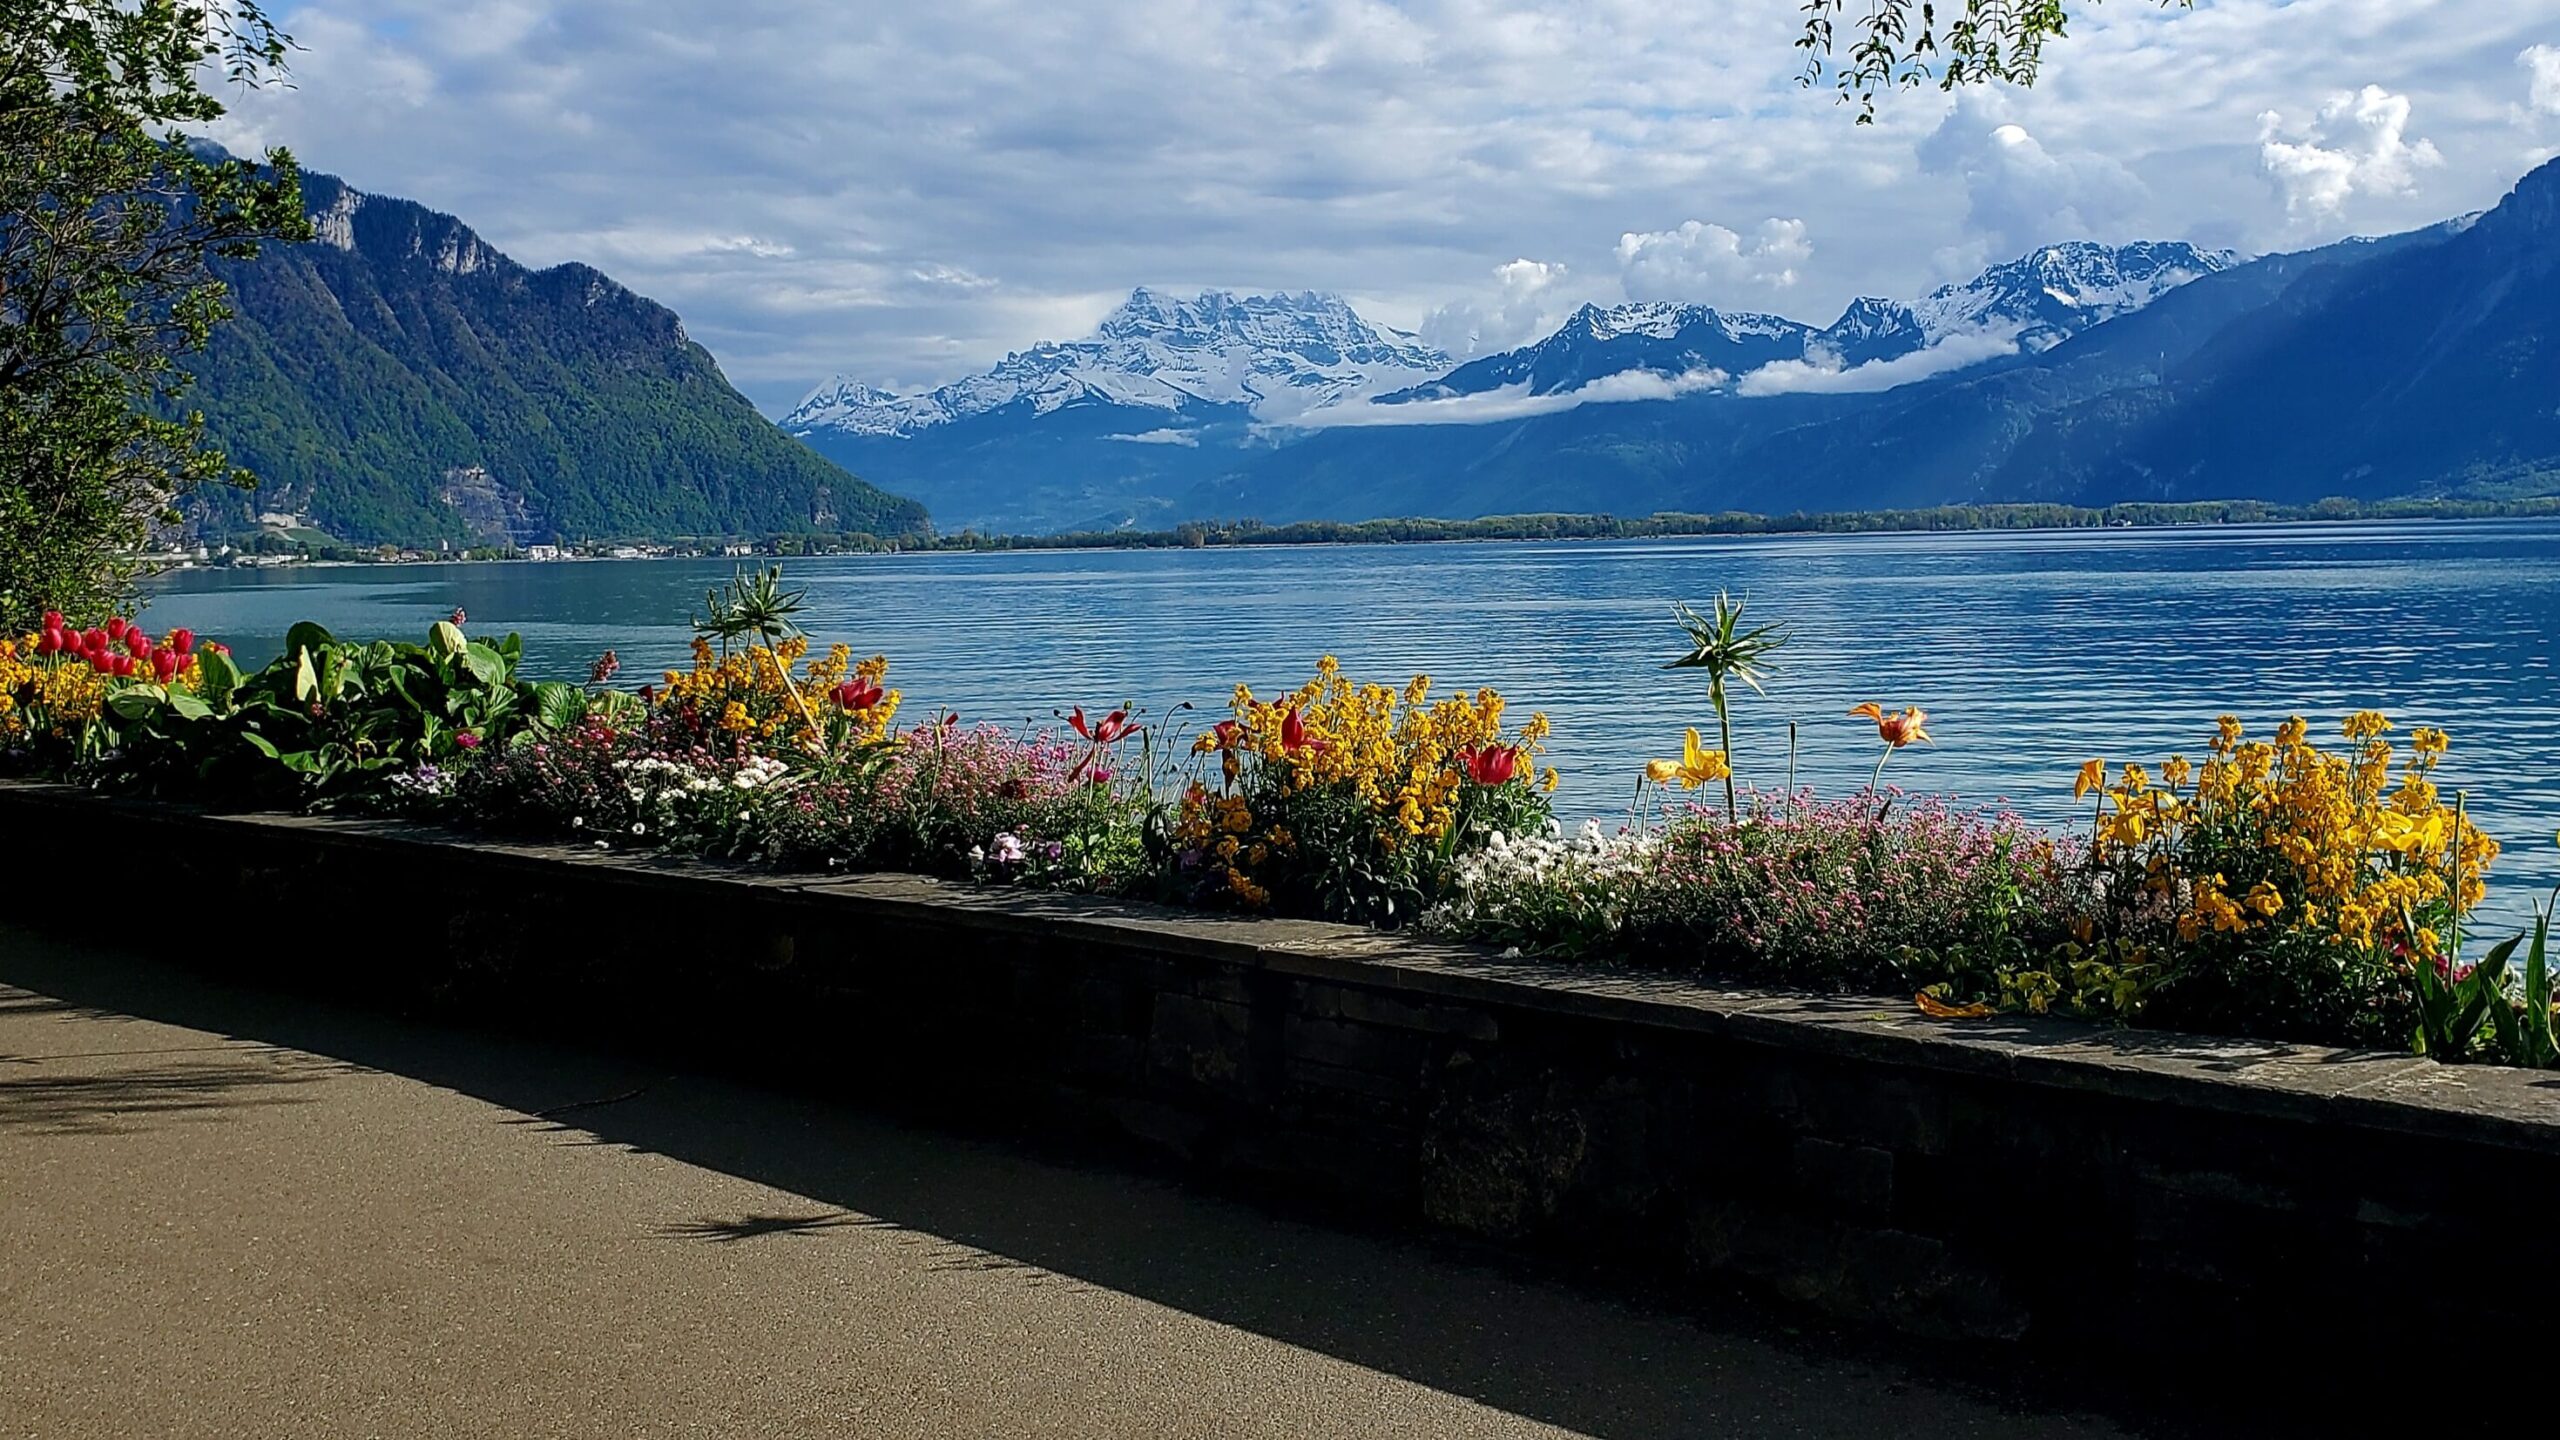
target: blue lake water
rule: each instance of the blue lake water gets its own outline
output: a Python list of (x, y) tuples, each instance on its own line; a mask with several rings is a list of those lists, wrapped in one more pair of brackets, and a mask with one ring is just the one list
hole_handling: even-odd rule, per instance
[[(2236, 712), (2260, 735), (2293, 712), (2331, 736), (2341, 714), (2367, 706), (2453, 733), (2444, 783), (2469, 790), (2477, 819), (2507, 845), (2491, 905), (2506, 920), (2560, 878), (2560, 675), (2560, 522), (2479, 522), (2122, 531), (1788, 537), (1576, 544), (1481, 544), (836, 557), (791, 565), (812, 637), (889, 654), (911, 718), (950, 708), (971, 719), (1050, 723), (1054, 710), (1135, 702), (1157, 717), (1185, 702), (1216, 714), (1238, 680), (1267, 693), (1296, 685), (1325, 652), (1360, 679), (1431, 674), (1442, 688), (1489, 685), (1554, 719), (1561, 808), (1576, 816), (1618, 813), (1645, 758), (1676, 753), (1684, 727), (1713, 725), (1702, 678), (1656, 668), (1684, 648), (1667, 606), (1728, 589), (1795, 633), (1764, 696), (1740, 696), (1735, 752), (1743, 779), (1782, 782), (1789, 720), (1800, 723), (1800, 780), (1838, 793), (1862, 785), (1877, 753), (1874, 728), (1842, 713), (1863, 700), (1928, 708), (1938, 745), (1897, 756), (1887, 779), (2014, 806), (2056, 825), (2080, 819), (2069, 792), (2079, 762), (2200, 752), (2218, 714)], [(603, 648), (619, 650), (627, 684), (684, 661), (690, 616), (731, 561), (628, 562), (182, 571), (156, 584), (153, 624), (188, 624), (255, 661), (275, 654), (290, 623), (313, 618), (343, 636), (415, 638), (457, 605), (478, 632), (521, 631), (535, 674), (578, 679)]]

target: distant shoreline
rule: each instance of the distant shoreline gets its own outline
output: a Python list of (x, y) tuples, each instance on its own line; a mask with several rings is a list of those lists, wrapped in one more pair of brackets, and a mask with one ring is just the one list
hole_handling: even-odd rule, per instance
[(2502, 500), (2423, 499), (2365, 502), (2332, 499), (2299, 506), (2256, 501), (2142, 502), (2096, 507), (2028, 503), (1765, 515), (1747, 512), (1620, 517), (1603, 514), (1527, 514), (1463, 520), (1407, 518), (1349, 522), (1196, 522), (1156, 531), (1081, 531), (1046, 535), (978, 534), (969, 530), (925, 540), (890, 541), (866, 535), (832, 537), (772, 536), (756, 542), (683, 540), (638, 542), (599, 542), (538, 560), (513, 549), (446, 553), (384, 547), (319, 547), (234, 558), (161, 559), (156, 575), (192, 570), (510, 563), (547, 564), (611, 560), (786, 559), (852, 554), (1006, 553), (1015, 551), (1205, 549), (1295, 546), (1592, 541), (1851, 534), (1979, 533), (2132, 529), (2186, 529), (2257, 525), (2316, 525), (2384, 521), (2440, 521), (2560, 518), (2560, 495)]

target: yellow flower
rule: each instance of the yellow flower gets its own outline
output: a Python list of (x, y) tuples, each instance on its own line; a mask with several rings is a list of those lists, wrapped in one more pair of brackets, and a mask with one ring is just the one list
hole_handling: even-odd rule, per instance
[(2091, 793), (2105, 789), (2107, 765), (2104, 759), (2093, 759), (2084, 763), (2079, 772), (2073, 793), (2075, 801), (2083, 799)]
[(1650, 762), (1646, 768), (1647, 777), (1659, 783), (1678, 783), (1684, 788), (1694, 790), (1707, 784), (1728, 778), (1731, 774), (1728, 758), (1724, 751), (1704, 749), (1698, 729), (1691, 728), (1686, 733), (1683, 757), (1679, 761), (1658, 760)]

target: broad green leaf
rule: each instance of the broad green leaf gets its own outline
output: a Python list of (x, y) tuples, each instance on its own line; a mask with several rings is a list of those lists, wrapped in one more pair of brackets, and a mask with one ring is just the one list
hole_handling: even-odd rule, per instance
[(224, 652), (208, 649), (198, 653), (199, 675), (198, 690), (207, 703), (218, 707), (228, 705), (240, 683), (241, 675), (235, 663)]
[(337, 645), (336, 639), (327, 629), (313, 622), (305, 621), (293, 625), (286, 636), (285, 647), (287, 651), (314, 650)]
[(482, 642), (475, 641), (469, 644), (463, 654), (463, 664), (480, 684), (493, 686), (503, 683), (508, 677), (509, 667), (507, 661), (497, 650)]
[(158, 710), (167, 700), (168, 693), (156, 684), (126, 687), (113, 693), (107, 702), (110, 709), (121, 718), (132, 720), (143, 719)]
[(428, 647), (440, 656), (451, 657), (460, 655), (469, 643), (462, 630), (449, 621), (438, 621), (431, 627)]
[(536, 711), (543, 726), (552, 731), (565, 731), (577, 725), (585, 716), (587, 707), (584, 694), (576, 687), (562, 682), (548, 681), (537, 684), (534, 691)]

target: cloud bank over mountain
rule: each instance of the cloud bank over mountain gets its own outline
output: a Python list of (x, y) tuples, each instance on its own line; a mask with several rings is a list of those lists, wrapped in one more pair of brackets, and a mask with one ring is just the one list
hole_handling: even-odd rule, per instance
[[(950, 382), (1042, 336), (1083, 334), (1136, 283), (1342, 292), (1385, 322), (1492, 353), (1589, 303), (1678, 294), (1726, 306), (1834, 314), (1858, 294), (1909, 295), (2058, 236), (2181, 238), (2251, 251), (2408, 228), (2492, 203), (2526, 158), (2560, 143), (2549, 49), (2560, 42), (2551, 8), (2502, 0), (2222, 0), (2192, 9), (2106, 3), (2079, 12), (2035, 92), (1948, 99), (1928, 90), (1893, 96), (1875, 127), (1855, 127), (1827, 93), (1797, 87), (1794, 5), (1664, 5), (1633, 0), (1145, 0), (1107, 7), (978, 0), (813, 9), (798, 0), (734, 0), (707, 26), (699, 6), (661, 0), (305, 0), (284, 12), (299, 42), (293, 88), (232, 95), (226, 143), (289, 142), (308, 162), (460, 214), (528, 263), (589, 262), (674, 306), (752, 397), (776, 410), (839, 368), (907, 387)], [(1547, 270), (1543, 290), (1499, 269), (1524, 259)], [(1631, 276), (1621, 237), (1681, 237), (1638, 246)]]

